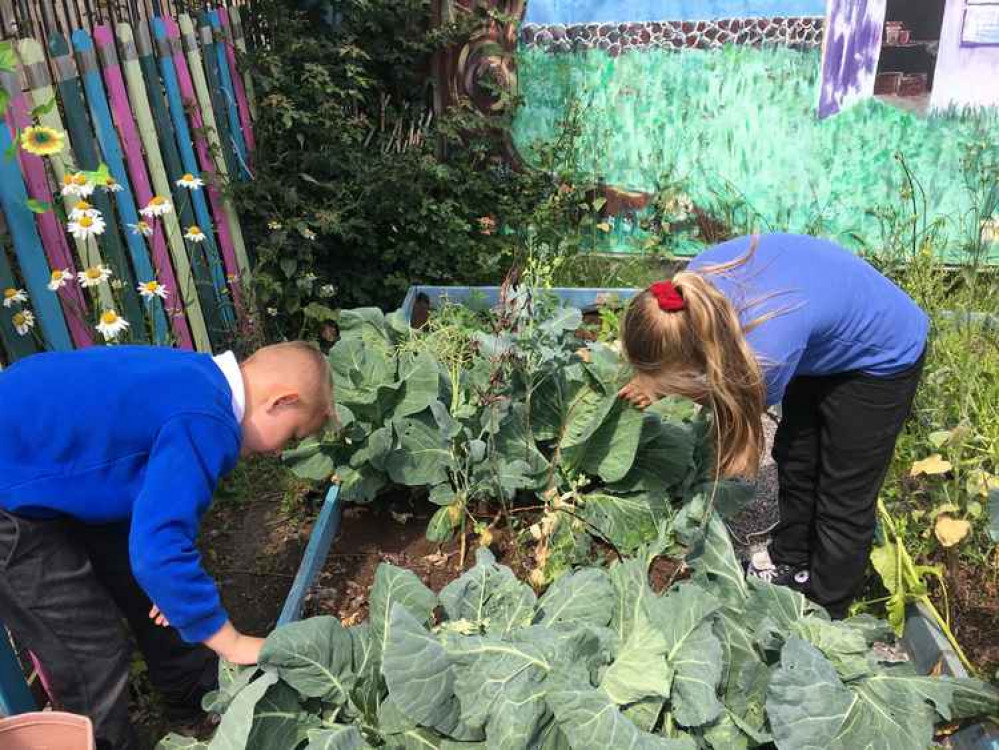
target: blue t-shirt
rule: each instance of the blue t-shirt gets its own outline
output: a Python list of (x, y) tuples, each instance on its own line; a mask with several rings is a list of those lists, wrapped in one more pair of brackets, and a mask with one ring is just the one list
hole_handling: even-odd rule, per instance
[(749, 250), (751, 237), (741, 237), (712, 247), (690, 262), (688, 269), (699, 272), (734, 304), (744, 325), (768, 313), (777, 313), (746, 335), (762, 366), (766, 381), (768, 406), (780, 402), (791, 378), (796, 375), (830, 375), (856, 371), (877, 376), (890, 376), (911, 367), (924, 352), (929, 326), (928, 317), (904, 292), (865, 261), (832, 242), (803, 235), (773, 234), (760, 236), (756, 251), (747, 263), (720, 273), (711, 273), (708, 267), (741, 258)]
[(232, 470), (238, 459), (243, 435), (231, 405), (231, 390), (223, 373), (210, 356), (158, 347), (95, 347), (75, 352), (38, 354), (20, 361), (0, 373), (0, 509), (35, 518), (68, 516), (90, 524), (130, 520), (129, 553), (135, 579), (187, 642), (202, 641), (215, 634), (227, 620), (215, 584), (202, 568), (196, 538), (201, 517), (209, 506), (218, 478)]

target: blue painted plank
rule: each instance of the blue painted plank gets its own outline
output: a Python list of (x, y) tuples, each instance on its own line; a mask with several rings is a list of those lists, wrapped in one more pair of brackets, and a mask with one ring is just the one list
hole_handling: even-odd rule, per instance
[(300, 618), (304, 604), (305, 597), (324, 565), (333, 540), (339, 528), (341, 513), (341, 505), (338, 499), (339, 485), (332, 485), (326, 495), (319, 517), (311, 534), (307, 548), (277, 623), (281, 625), (296, 621)]
[[(172, 56), (169, 51), (169, 41), (165, 24), (159, 16), (152, 20), (153, 33), (159, 50), (157, 55), (159, 62), (171, 117), (177, 137), (177, 142), (183, 166), (186, 172), (196, 175), (201, 173), (194, 151), (192, 137), (188, 126)], [(208, 259), (213, 282), (219, 299), (224, 323), (232, 325), (236, 319), (231, 305), (220, 303), (226, 298), (227, 288), (224, 269), (217, 250), (213, 241), (203, 243)], [(210, 238), (215, 237), (213, 226), (203, 190), (189, 191), (200, 229)]]
[[(464, 303), (472, 299), (480, 300), (491, 307), (499, 303), (500, 286), (469, 287), (457, 286), (412, 286), (408, 291), (401, 308), (407, 321), (411, 319), (414, 305), (418, 295), (423, 294), (427, 296), (432, 306), (446, 299), (451, 302)], [(544, 291), (555, 295), (563, 304), (579, 308), (584, 311), (597, 308), (601, 303), (603, 297), (612, 295), (622, 302), (630, 299), (642, 290), (631, 288), (554, 288)]]
[(10, 716), (38, 710), (24, 676), (21, 666), (15, 654), (2, 622), (0, 622), (0, 715)]
[(229, 174), (235, 177), (239, 172), (236, 153), (233, 147), (219, 69), (214, 38), (210, 20), (207, 12), (203, 11), (197, 14), (197, 25), (202, 47), (202, 59), (219, 138), (223, 146), (221, 153), (226, 162)]
[[(111, 175), (124, 189), (114, 193), (119, 217), (127, 224), (136, 224), (140, 220), (124, 161), (124, 157), (112, 119), (97, 61), (97, 53), (90, 35), (83, 29), (74, 32), (71, 38), (78, 57), (78, 63), (90, 113), (95, 126), (98, 142)], [(145, 240), (139, 233), (127, 232), (125, 236), (134, 271), (140, 283), (157, 278)], [(165, 345), (170, 343), (170, 330), (162, 304), (156, 301), (152, 304), (154, 343)], [(113, 221), (112, 216), (107, 216), (107, 222)]]
[[(75, 168), (92, 171), (98, 169), (100, 161), (98, 146), (91, 127), (74, 57), (68, 42), (60, 33), (50, 33), (47, 40), (48, 55), (53, 64), (56, 85), (64, 116), (64, 122), (69, 135), (70, 149), (76, 161)], [(117, 222), (110, 222), (97, 242), (104, 263), (110, 266), (124, 286), (119, 292), (126, 319), (132, 322), (131, 341), (139, 343), (149, 343), (149, 335), (145, 324), (137, 325), (137, 321), (145, 321), (145, 310), (137, 291), (133, 272), (119, 235), (127, 228), (117, 226)], [(109, 194), (102, 190), (96, 190), (88, 200), (106, 217), (114, 215)]]
[(524, 23), (548, 25), (555, 24), (568, 25), (594, 23), (715, 20), (737, 18), (803, 17), (825, 17), (826, 0), (531, 0), (527, 4)]
[[(220, 41), (215, 43), (215, 48), (221, 87), (225, 102), (229, 123), (229, 128), (233, 143), (226, 145), (234, 147), (240, 167), (239, 174), (246, 178), (250, 176), (246, 170), (247, 158), (247, 148), (239, 117), (232, 77), (234, 71), (230, 71), (224, 43)], [(216, 37), (224, 33), (222, 27), (220, 15), (218, 10), (213, 10), (207, 14)]]
[[(11, 362), (39, 351), (39, 347), (33, 335), (20, 336), (12, 323), (13, 310), (0, 307), (0, 348), (6, 353), (7, 361)], [(0, 289), (12, 288), (17, 284), (4, 247), (0, 244)]]
[[(8, 228), (29, 298), (28, 308), (34, 312), (43, 337), (49, 349), (61, 351), (71, 350), (73, 346), (58, 297), (47, 289), (50, 272), (33, 214), (27, 206), (28, 196), (17, 158), (3, 156), (13, 143), (11, 129), (6, 120), (0, 125), (0, 206), (5, 214)], [(1, 308), (5, 314), (11, 314), (11, 309)]]

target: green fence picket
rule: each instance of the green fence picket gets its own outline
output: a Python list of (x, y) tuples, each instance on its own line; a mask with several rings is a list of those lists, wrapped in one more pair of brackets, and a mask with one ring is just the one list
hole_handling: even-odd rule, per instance
[[(160, 152), (166, 171), (164, 176), (178, 214), (178, 219), (183, 227), (197, 224), (193, 204), (182, 188), (174, 186), (171, 181), (184, 174), (182, 163), (159, 72), (159, 67), (148, 25), (142, 23), (134, 27), (134, 40), (160, 147)], [(213, 344), (220, 343), (227, 329), (222, 321), (220, 308), (204, 254), (196, 248), (190, 254), (192, 275), (209, 336)]]
[[(53, 33), (48, 36), (49, 51), (56, 73), (56, 86), (64, 109), (69, 137), (79, 168), (96, 171), (100, 163), (96, 141), (86, 114), (88, 110), (83, 98), (75, 62), (66, 39), (60, 33)], [(149, 337), (144, 323), (145, 315), (137, 290), (133, 273), (124, 251), (110, 200), (105, 192), (98, 190), (89, 199), (107, 219), (107, 227), (100, 239), (108, 263), (122, 283), (120, 294), (123, 301), (123, 316), (133, 323), (130, 330), (133, 340), (149, 344)]]
[[(35, 39), (27, 38), (19, 41), (17, 47), (27, 83), (31, 100), (35, 107), (44, 107), (57, 97), (53, 89), (45, 54), (41, 44)], [(82, 269), (104, 263), (98, 244), (74, 239), (78, 259)], [(68, 130), (64, 124), (60, 112), (60, 107), (47, 108), (38, 118), (39, 124), (63, 133)], [(61, 158), (48, 160), (57, 181), (61, 185), (66, 175), (64, 164)], [(106, 308), (114, 307), (114, 298), (108, 285), (101, 285), (98, 289), (100, 301)], [(68, 215), (77, 199), (68, 195), (63, 202)], [(70, 151), (69, 144), (66, 151)]]
[[(135, 116), (155, 192), (162, 196), (173, 195), (157, 137), (157, 129), (143, 77), (138, 52), (132, 28), (128, 23), (119, 23), (116, 30), (121, 52), (121, 63), (133, 112)], [(162, 217), (179, 287), (178, 291), (183, 302), (196, 348), (200, 351), (211, 351), (211, 344), (189, 259), (184, 244), (177, 211)]]

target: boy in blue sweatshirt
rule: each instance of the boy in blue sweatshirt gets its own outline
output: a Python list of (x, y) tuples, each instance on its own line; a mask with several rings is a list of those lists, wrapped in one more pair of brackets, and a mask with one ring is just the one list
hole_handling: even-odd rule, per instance
[(149, 665), (151, 679), (175, 708), (196, 707), (203, 693), (213, 687), (218, 656), (235, 664), (255, 664), (264, 640), (238, 633), (224, 611), (214, 582), (203, 570), (196, 540), (200, 520), (210, 504), (218, 479), (232, 470), (240, 456), (279, 452), (290, 442), (318, 432), (333, 415), (332, 384), (326, 358), (308, 343), (292, 342), (262, 348), (240, 365), (230, 352), (217, 356), (153, 347), (99, 347), (67, 353), (44, 353), (21, 360), (0, 375), (0, 615), (21, 645), (31, 650), (42, 664), (54, 700), (62, 709), (91, 716), (101, 750), (131, 750), (137, 745), (128, 719), (127, 690), (130, 656), (121, 616), (126, 618)]

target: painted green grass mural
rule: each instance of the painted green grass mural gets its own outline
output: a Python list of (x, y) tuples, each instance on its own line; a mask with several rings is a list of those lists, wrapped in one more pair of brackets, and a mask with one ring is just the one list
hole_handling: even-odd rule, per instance
[[(514, 126), (515, 144), (529, 160), (531, 142), (552, 136), (571, 105), (582, 108), (581, 170), (616, 187), (646, 192), (677, 185), (699, 206), (729, 217), (738, 230), (807, 232), (832, 237), (852, 247), (877, 247), (882, 234), (877, 209), (904, 200), (905, 174), (898, 153), (924, 190), (927, 221), (942, 220), (949, 260), (961, 260), (961, 246), (979, 231), (980, 220), (972, 209), (981, 202), (968, 191), (967, 180), (981, 178), (979, 161), (999, 149), (999, 115), (994, 111), (965, 115), (952, 114), (921, 117), (872, 99), (822, 122), (815, 115), (820, 69), (819, 51), (731, 46), (719, 51), (688, 50), (681, 53), (652, 50), (612, 57), (598, 51), (554, 55), (531, 47), (519, 52), (521, 107)], [(603, 249), (640, 250), (644, 235), (627, 222), (618, 222)], [(697, 252), (696, 240), (671, 248), (678, 252)]]

